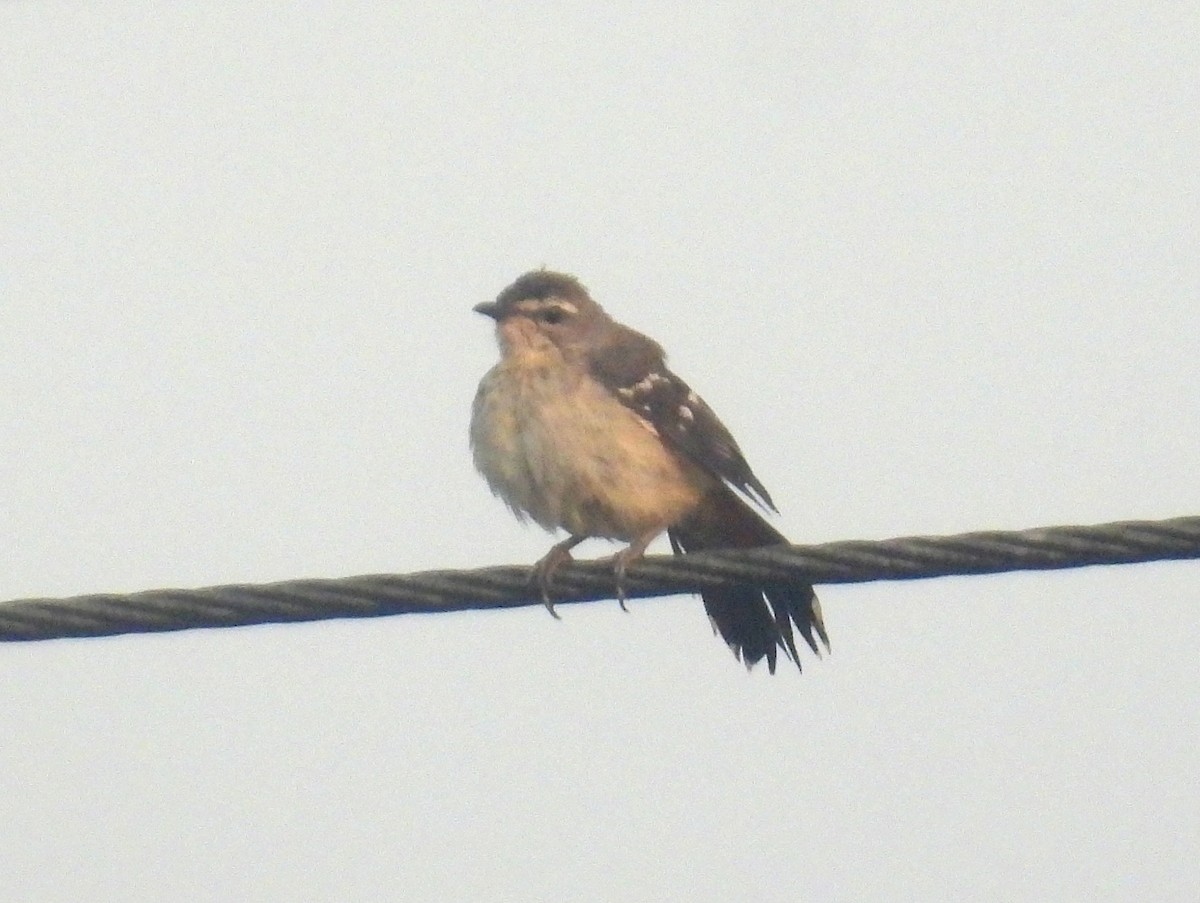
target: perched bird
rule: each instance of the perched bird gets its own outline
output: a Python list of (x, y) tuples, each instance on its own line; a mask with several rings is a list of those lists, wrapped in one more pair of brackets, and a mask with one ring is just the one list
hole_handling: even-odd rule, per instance
[[(552, 576), (584, 539), (597, 537), (629, 543), (613, 560), (620, 594), (625, 571), (665, 531), (675, 553), (781, 544), (788, 541), (744, 500), (776, 511), (767, 490), (751, 470), (733, 437), (705, 402), (666, 367), (664, 350), (655, 341), (613, 320), (575, 277), (542, 269), (523, 274), (492, 301), (476, 305), (473, 309), (494, 319), (502, 359), (482, 378), (473, 404), (470, 438), (474, 461), (491, 488), (521, 519), (530, 518), (550, 532), (560, 528), (568, 533), (535, 567), (534, 573), (549, 610)], [(779, 648), (800, 667), (792, 624), (819, 656), (815, 634), (829, 647), (818, 601), (811, 586), (774, 586), (764, 589), (748, 587), (705, 590), (701, 597), (714, 628), (748, 668), (765, 657), (773, 674)]]

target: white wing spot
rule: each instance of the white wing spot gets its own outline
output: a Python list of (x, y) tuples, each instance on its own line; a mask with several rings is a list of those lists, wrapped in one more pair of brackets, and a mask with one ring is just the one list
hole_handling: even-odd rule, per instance
[(648, 374), (641, 380), (633, 386), (633, 389), (639, 392), (646, 393), (651, 392), (656, 385), (669, 381), (661, 373), (653, 372)]

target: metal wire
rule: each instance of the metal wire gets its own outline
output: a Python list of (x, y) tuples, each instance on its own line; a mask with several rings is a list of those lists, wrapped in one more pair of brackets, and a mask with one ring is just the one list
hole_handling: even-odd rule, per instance
[[(820, 584), (896, 580), (1200, 558), (1200, 516), (1164, 520), (972, 533), (950, 536), (907, 537), (877, 541), (845, 541), (809, 546), (781, 546), (647, 558), (628, 568), (626, 596), (636, 598), (695, 592), (707, 587), (746, 583), (760, 585), (800, 582)], [(97, 594), (55, 599), (27, 599), (0, 603), (0, 641), (24, 641), (300, 621), (500, 608), (542, 604), (527, 566), (503, 566), (464, 571), (432, 571), (402, 575), (378, 575), (201, 588), (153, 590), (131, 594)], [(556, 605), (615, 597), (612, 567), (604, 562), (577, 562), (563, 567), (555, 576)]]

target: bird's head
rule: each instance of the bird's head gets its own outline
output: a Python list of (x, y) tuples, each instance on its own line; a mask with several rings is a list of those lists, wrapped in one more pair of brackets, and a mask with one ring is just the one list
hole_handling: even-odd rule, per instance
[(557, 348), (565, 357), (583, 344), (587, 338), (610, 321), (604, 311), (589, 295), (585, 287), (573, 276), (542, 269), (525, 273), (500, 293), (495, 301), (478, 304), (472, 309), (496, 320), (497, 337), (503, 351), (508, 354)]

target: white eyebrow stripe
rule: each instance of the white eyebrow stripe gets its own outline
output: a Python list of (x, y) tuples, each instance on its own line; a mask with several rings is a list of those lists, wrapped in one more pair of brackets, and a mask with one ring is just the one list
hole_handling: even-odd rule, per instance
[(525, 299), (514, 305), (517, 311), (526, 314), (549, 308), (555, 308), (569, 314), (578, 314), (578, 308), (573, 302), (554, 297), (543, 299)]

